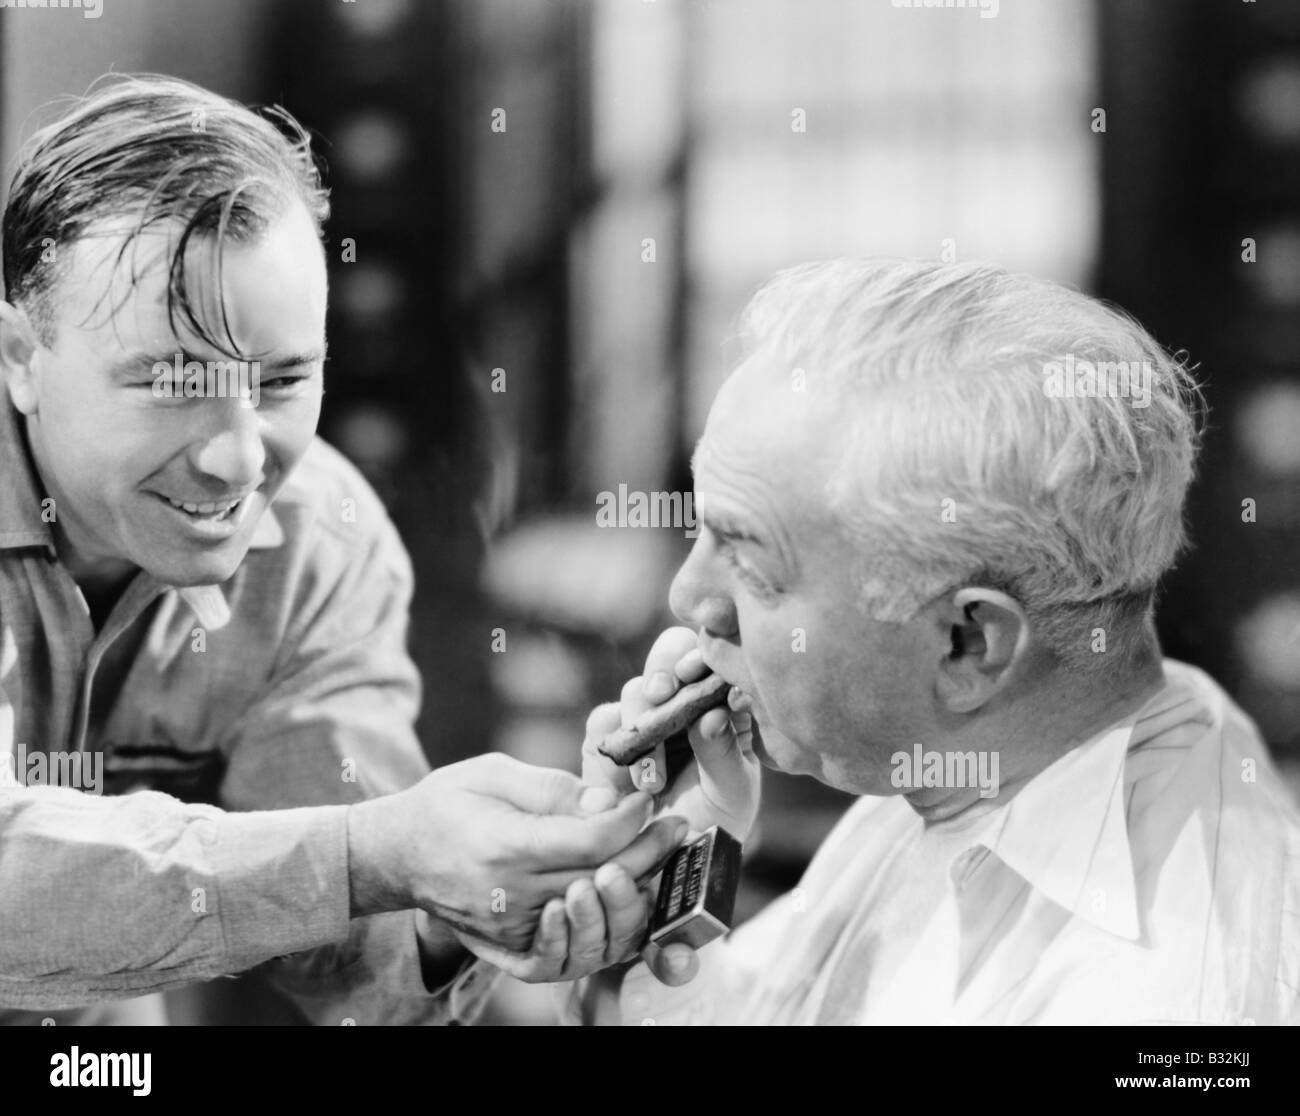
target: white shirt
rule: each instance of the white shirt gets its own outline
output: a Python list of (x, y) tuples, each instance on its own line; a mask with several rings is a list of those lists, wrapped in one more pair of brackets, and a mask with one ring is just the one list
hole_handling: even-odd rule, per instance
[(973, 820), (926, 826), (901, 797), (863, 797), (849, 810), (815, 856), (799, 886), (727, 938), (702, 950), (700, 976), (682, 989), (665, 989), (639, 964), (629, 973), (618, 1001), (623, 1023), (862, 1024), (1300, 1023), (1300, 818), (1251, 721), (1206, 674), (1182, 663), (1165, 661), (1166, 686), (1136, 713), (1099, 733), (1037, 775), (1012, 800)]

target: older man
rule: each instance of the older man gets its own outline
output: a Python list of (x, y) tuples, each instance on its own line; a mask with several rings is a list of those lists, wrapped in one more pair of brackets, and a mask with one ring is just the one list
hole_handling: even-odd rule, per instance
[[(634, 778), (701, 828), (719, 822), (744, 839), (757, 809), (757, 761), (862, 795), (818, 852), (799, 886), (726, 941), (703, 948), (696, 980), (663, 988), (641, 966), (590, 979), (570, 1006), (589, 1020), (791, 1023), (1300, 1023), (1300, 824), (1253, 725), (1205, 673), (1163, 658), (1152, 625), (1153, 592), (1183, 544), (1182, 508), (1195, 457), (1197, 392), (1187, 373), (1129, 318), (1068, 288), (979, 265), (839, 260), (787, 270), (756, 295), (743, 320), (749, 354), (719, 393), (694, 460), (702, 534), (671, 588), (673, 610), (694, 628), (665, 632), (622, 699), (625, 720), (710, 668), (734, 684), (732, 727), (759, 731), (732, 737), (726, 709), (707, 714), (691, 732), (699, 763), (665, 791), (659, 756), (628, 772), (611, 766), (593, 747), (620, 719), (618, 707), (601, 707), (590, 721), (585, 777), (627, 790)], [(662, 981), (688, 978), (697, 959), (674, 945), (655, 964)]]

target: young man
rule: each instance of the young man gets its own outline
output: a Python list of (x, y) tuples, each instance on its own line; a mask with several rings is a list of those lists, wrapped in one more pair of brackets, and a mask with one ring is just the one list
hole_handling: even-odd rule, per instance
[[(326, 270), (320, 232), (328, 207), (303, 132), (286, 116), (265, 118), (204, 90), (167, 78), (124, 78), (104, 83), (24, 147), (2, 217), (5, 301), (0, 303), (0, 760), (0, 1006), (43, 1014), (244, 970), (263, 962), (314, 1021), (371, 1023), (471, 1019), (491, 979), (466, 953), (466, 944), (527, 980), (571, 977), (630, 951), (645, 923), (637, 881), (673, 846), (682, 826), (663, 820), (642, 831), (651, 803), (583, 789), (577, 778), (488, 755), (429, 774), (412, 730), (420, 686), (404, 645), (413, 571), (383, 508), (357, 472), (315, 437), (325, 355)], [(51, 770), (73, 775), (75, 788), (49, 786)]]

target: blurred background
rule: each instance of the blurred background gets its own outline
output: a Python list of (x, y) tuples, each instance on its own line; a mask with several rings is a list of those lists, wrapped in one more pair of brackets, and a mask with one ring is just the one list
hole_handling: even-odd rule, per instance
[[(1190, 511), (1195, 549), (1168, 580), (1159, 619), (1166, 652), (1209, 670), (1253, 716), (1300, 789), (1300, 6), (1211, 0), (1002, 0), (994, 19), (966, 9), (901, 10), (886, 0), (250, 0), (103, 0), (98, 19), (76, 9), (0, 11), (0, 159), (7, 184), (17, 143), (51, 113), (41, 107), (111, 70), (175, 73), (245, 102), (283, 104), (316, 133), (332, 192), (330, 364), (322, 433), (362, 468), (384, 498), (412, 554), (419, 580), (410, 638), (427, 685), (420, 735), (435, 765), (497, 747), (528, 761), (575, 768), (584, 715), (595, 702), (614, 699), (665, 622), (667, 584), (690, 545), (688, 505), (670, 526), (603, 527), (596, 513), (603, 499), (690, 491), (689, 455), (728, 363), (727, 334), (746, 297), (774, 269), (819, 256), (880, 254), (983, 259), (1068, 282), (1122, 304), (1171, 349), (1188, 351), (1208, 389), (1212, 425)], [(849, 800), (816, 784), (767, 772), (759, 840), (748, 860), (742, 916), (790, 886)], [(245, 981), (220, 982), (226, 1019), (280, 1022), (289, 1010)], [(549, 1021), (549, 1000), (536, 989), (507, 985), (491, 1010), (495, 1022)], [(175, 1019), (212, 1018), (213, 1004), (175, 996)], [(1256, 501), (1256, 522), (1243, 522), (1244, 499)]]

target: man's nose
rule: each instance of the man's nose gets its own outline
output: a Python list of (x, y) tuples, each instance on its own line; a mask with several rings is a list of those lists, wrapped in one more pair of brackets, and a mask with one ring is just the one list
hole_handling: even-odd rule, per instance
[(694, 545), (687, 559), (674, 578), (670, 588), (669, 601), (671, 610), (682, 622), (692, 627), (705, 629), (711, 634), (720, 638), (734, 637), (738, 629), (734, 604), (723, 579), (724, 569), (703, 535)]
[(256, 409), (241, 398), (203, 399), (202, 404), (205, 411), (203, 432), (192, 451), (193, 464), (202, 473), (217, 479), (229, 490), (251, 489), (261, 482), (266, 455), (262, 436), (261, 423)]

